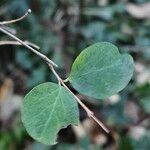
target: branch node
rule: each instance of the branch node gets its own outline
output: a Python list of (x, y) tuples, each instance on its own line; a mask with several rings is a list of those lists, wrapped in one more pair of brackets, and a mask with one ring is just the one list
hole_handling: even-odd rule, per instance
[(32, 12), (31, 9), (28, 9), (28, 13), (30, 14)]

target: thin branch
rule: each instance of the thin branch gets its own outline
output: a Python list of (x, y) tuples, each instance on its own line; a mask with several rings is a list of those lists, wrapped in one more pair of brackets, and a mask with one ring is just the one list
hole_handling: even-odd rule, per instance
[[(17, 37), (6, 30), (0, 26), (0, 31), (4, 33), (9, 36), (15, 40), (21, 45), (22, 45), (27, 48), (40, 57), (47, 63), (53, 73), (57, 79), (59, 83), (60, 84), (70, 92), (81, 106), (86, 112), (89, 118), (92, 118), (97, 124), (98, 122), (99, 127), (100, 125), (102, 129), (107, 133), (109, 133), (110, 132), (101, 121), (97, 118), (96, 117), (92, 111), (77, 97), (68, 87), (60, 77), (55, 70), (55, 69), (53, 68), (58, 66), (51, 60), (46, 56), (43, 54), (39, 52), (30, 46), (29, 47), (29, 43), (24, 42)], [(7, 24), (16, 22), (21, 20), (27, 16), (28, 15), (29, 11), (28, 9), (27, 15), (26, 13), (23, 17), (22, 17), (18, 19), (9, 21), (3, 22), (3, 24)], [(1, 23), (0, 25), (2, 25)]]
[(30, 50), (37, 55), (43, 59), (46, 63), (55, 67), (57, 67), (57, 65), (51, 60), (46, 56), (43, 54), (39, 52), (24, 42), (14, 35), (10, 33), (1, 27), (0, 26), (0, 31), (6, 34), (17, 41), (22, 45), (29, 49)]
[(100, 126), (101, 126), (102, 129), (107, 133), (111, 132), (107, 129), (107, 128), (94, 114), (94, 112), (93, 112), (79, 99), (68, 87), (64, 82), (59, 76), (53, 67), (54, 66), (49, 66), (53, 73), (56, 77), (57, 79), (63, 86), (65, 88), (72, 94), (77, 101), (86, 112), (89, 118), (91, 118)]
[[(3, 45), (23, 45), (21, 44), (17, 41), (0, 41), (0, 46)], [(28, 44), (28, 45), (33, 47), (37, 49), (40, 49), (40, 47), (35, 44), (32, 43), (27, 41), (24, 41), (24, 43)]]
[(97, 118), (96, 118), (94, 114), (82, 101), (69, 89), (64, 82), (59, 76), (56, 71), (55, 72), (54, 66), (58, 66), (56, 64), (49, 59), (44, 55), (41, 53), (37, 51), (21, 40), (15, 36), (8, 32), (2, 28), (0, 26), (0, 31), (1, 31), (9, 36), (13, 38), (17, 41), (22, 45), (24, 46), (33, 52), (44, 60), (48, 65), (53, 73), (57, 79), (64, 87), (65, 88), (70, 92), (81, 106), (86, 112), (89, 118), (91, 118), (100, 125), (103, 130), (107, 133), (109, 133), (109, 131), (101, 121)]
[(28, 16), (28, 14), (32, 13), (31, 12), (31, 9), (27, 9), (29, 10), (21, 17), (13, 20), (0, 22), (0, 25), (5, 25), (13, 23), (15, 23), (22, 20)]
[(13, 34), (14, 35), (16, 35), (17, 31), (16, 33), (16, 30), (7, 26), (3, 26), (3, 30), (4, 29)]
[[(41, 48), (37, 45), (28, 41), (24, 41), (26, 44), (32, 46), (32, 47), (37, 49), (38, 50)], [(18, 41), (18, 43), (19, 43), (19, 42)]]

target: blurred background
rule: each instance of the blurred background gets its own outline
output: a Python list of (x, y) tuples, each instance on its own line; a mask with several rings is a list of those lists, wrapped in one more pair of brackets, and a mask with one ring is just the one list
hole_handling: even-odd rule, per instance
[[(54, 146), (46, 146), (39, 143), (30, 138), (22, 124), (20, 116), (20, 111), (24, 95), (32, 88), (40, 83), (49, 81), (56, 82), (56, 79), (48, 68), (39, 57), (30, 52), (29, 50), (21, 46), (5, 45), (0, 44), (0, 150), (150, 150), (150, 61), (150, 4), (149, 0), (0, 0), (0, 21), (9, 20), (22, 16), (29, 8), (32, 9), (32, 13), (25, 19), (19, 22), (7, 26), (7, 29), (22, 39), (27, 40), (39, 46), (41, 51), (60, 66), (57, 71), (64, 80), (69, 74), (71, 65), (78, 54), (86, 47), (96, 42), (103, 41), (111, 42), (117, 46), (122, 53), (127, 52), (131, 54), (135, 61), (135, 71), (132, 79), (126, 88), (117, 94), (104, 101), (97, 100), (88, 98), (78, 94), (72, 87), (70, 87), (96, 115), (100, 119), (106, 124), (111, 131), (109, 135), (102, 131), (100, 127), (91, 120), (87, 118), (86, 114), (82, 108), (80, 108), (80, 116), (81, 124), (77, 127), (70, 126), (60, 131), (58, 139), (58, 144)], [(0, 32), (0, 41), (13, 40)]]

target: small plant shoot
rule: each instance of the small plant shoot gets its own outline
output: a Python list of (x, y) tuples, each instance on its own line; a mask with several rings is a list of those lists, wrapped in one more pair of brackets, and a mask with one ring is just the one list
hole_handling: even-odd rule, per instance
[[(21, 114), (22, 121), (29, 135), (34, 139), (44, 144), (49, 145), (53, 145), (57, 143), (57, 139), (58, 133), (62, 128), (65, 128), (69, 125), (79, 125), (79, 114), (78, 103), (86, 112), (88, 117), (92, 119), (107, 133), (109, 133), (109, 131), (105, 126), (83, 102), (73, 93), (65, 83), (69, 81), (72, 86), (81, 94), (94, 98), (99, 99), (105, 99), (115, 94), (125, 88), (129, 82), (133, 74), (134, 68), (134, 63), (132, 57), (128, 54), (120, 54), (117, 47), (110, 43), (106, 42), (100, 42), (92, 45), (82, 51), (76, 59), (73, 64), (68, 78), (64, 80), (59, 76), (55, 70), (56, 64), (46, 56), (38, 51), (36, 50), (38, 49), (36, 45), (28, 42), (25, 42), (6, 30), (3, 26), (9, 24), (14, 23), (23, 19), (32, 11), (28, 10), (25, 15), (17, 19), (8, 21), (0, 22), (0, 31), (7, 35), (15, 40), (15, 45), (21, 45), (25, 47), (35, 54), (39, 56), (48, 66), (57, 79), (58, 80), (58, 84), (50, 82), (43, 83), (35, 87), (25, 96), (22, 107)], [(12, 45), (12, 42), (8, 43)]]
[[(107, 98), (116, 93), (122, 90), (127, 85), (131, 78), (133, 74), (134, 69), (134, 65), (132, 57), (128, 54), (120, 54), (117, 47), (110, 43), (106, 42), (101, 42), (90, 46), (81, 52), (81, 53), (76, 59), (72, 66), (71, 72), (69, 76), (65, 81), (69, 81), (72, 85), (79, 93), (98, 99), (103, 99)], [(38, 85), (35, 87), (25, 96), (23, 104), (22, 113), (22, 120), (25, 127), (30, 136), (36, 140), (44, 144), (51, 145), (55, 144), (57, 141), (57, 135), (60, 129), (64, 128), (71, 124), (74, 125), (78, 125), (79, 121), (79, 112), (76, 99), (72, 93), (63, 86), (65, 84), (57, 84), (49, 82)], [(58, 78), (59, 82), (59, 77), (55, 76)]]

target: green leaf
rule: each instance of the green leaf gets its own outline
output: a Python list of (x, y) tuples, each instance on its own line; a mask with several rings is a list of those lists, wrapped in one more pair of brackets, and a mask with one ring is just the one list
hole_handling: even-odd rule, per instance
[(31, 90), (25, 97), (24, 99), (22, 111), (22, 121), (27, 131), (30, 135), (32, 137), (36, 140), (44, 144), (51, 145), (56, 143), (57, 134), (61, 128), (64, 128), (71, 124), (76, 125), (79, 123), (79, 113), (77, 103), (74, 97), (63, 87), (57, 84), (49, 82), (47, 82), (39, 85)]
[(120, 91), (127, 85), (131, 78), (133, 74), (134, 66), (132, 57), (130, 55), (126, 54), (121, 55), (118, 50), (117, 47), (110, 43), (106, 42), (101, 42), (93, 45), (89, 47), (82, 51), (80, 55), (78, 56), (73, 64), (70, 75), (68, 79), (76, 90), (77, 90), (81, 93), (94, 98), (101, 99), (106, 98)]

